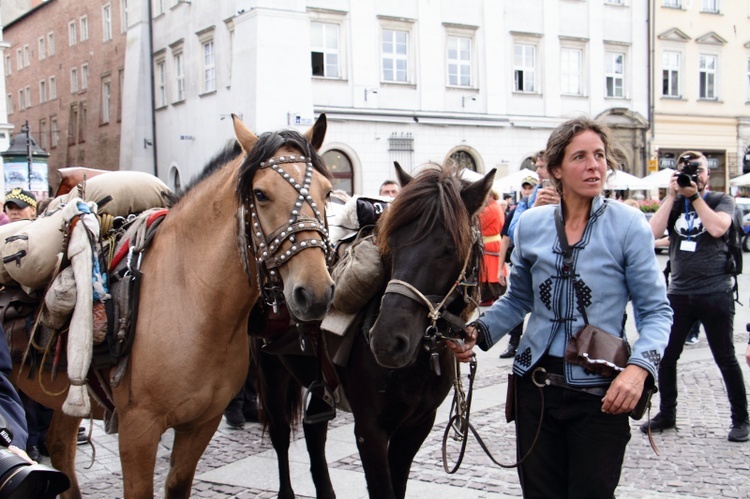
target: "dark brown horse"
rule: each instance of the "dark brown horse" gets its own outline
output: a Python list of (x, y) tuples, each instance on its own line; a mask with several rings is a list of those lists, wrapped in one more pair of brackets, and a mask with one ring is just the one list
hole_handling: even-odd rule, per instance
[[(473, 217), (482, 206), (494, 178), (494, 170), (483, 179), (471, 184), (461, 181), (454, 168), (429, 165), (413, 179), (396, 165), (403, 188), (378, 224), (377, 239), (389, 268), (390, 281), (381, 302), (380, 294), (359, 314), (351, 354), (347, 366), (338, 368), (338, 375), (355, 420), (355, 436), (366, 477), (370, 497), (387, 499), (404, 497), (412, 461), (433, 426), (437, 410), (451, 389), (454, 378), (454, 354), (444, 343), (444, 336), (459, 336), (461, 330), (449, 326), (440, 316), (446, 311), (453, 317), (464, 316), (476, 307), (466, 286), (468, 277), (478, 267), (480, 252)], [(272, 355), (256, 349), (260, 367), (261, 396), (272, 442), (278, 456), (280, 481), (279, 498), (295, 497), (289, 475), (288, 453), (290, 432), (289, 418), (298, 406), (299, 383), (308, 387), (317, 375), (315, 358), (296, 355)], [(318, 497), (335, 497), (328, 473), (325, 455), (327, 422), (303, 423), (311, 464), (311, 470)], [(319, 398), (311, 397), (311, 404), (320, 403)], [(287, 399), (276, 395), (286, 390)]]
[[(174, 428), (175, 436), (165, 488), (167, 498), (188, 498), (197, 463), (219, 424), (223, 411), (244, 381), (248, 367), (248, 315), (259, 296), (270, 303), (283, 299), (295, 316), (305, 320), (321, 319), (329, 307), (334, 287), (326, 266), (328, 244), (324, 210), (331, 187), (327, 171), (317, 152), (325, 136), (326, 120), (323, 114), (305, 136), (290, 130), (265, 133), (258, 138), (235, 117), (236, 142), (224, 149), (172, 207), (143, 257), (138, 319), (127, 371), (119, 385), (112, 390), (119, 421), (119, 445), (126, 498), (153, 498), (153, 477), (158, 440), (168, 428)], [(69, 380), (63, 375), (53, 382), (46, 371), (42, 377), (47, 393), (33, 380), (27, 379), (28, 367), (16, 365), (14, 375), (22, 390), (41, 403), (56, 410), (46, 441), (54, 466), (71, 477), (72, 486), (64, 497), (80, 497), (74, 466), (78, 420), (60, 412)], [(52, 397), (47, 392), (62, 392), (62, 396)]]

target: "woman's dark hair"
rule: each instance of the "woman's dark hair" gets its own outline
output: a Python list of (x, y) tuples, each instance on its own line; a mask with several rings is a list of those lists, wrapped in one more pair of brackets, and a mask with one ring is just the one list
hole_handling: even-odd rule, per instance
[(553, 170), (561, 166), (565, 155), (566, 148), (578, 134), (587, 131), (594, 131), (603, 142), (608, 170), (615, 171), (619, 169), (618, 165), (624, 162), (624, 157), (615, 144), (611, 131), (607, 125), (584, 116), (565, 121), (550, 134), (545, 152), (546, 166), (550, 178), (559, 194), (562, 194), (562, 187), (559, 181), (553, 174)]

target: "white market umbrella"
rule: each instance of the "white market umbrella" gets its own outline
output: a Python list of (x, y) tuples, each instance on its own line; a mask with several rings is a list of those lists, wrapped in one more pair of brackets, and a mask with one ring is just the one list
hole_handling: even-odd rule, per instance
[(613, 172), (608, 170), (607, 178), (605, 180), (605, 189), (614, 190), (626, 190), (649, 189), (650, 187), (644, 184), (643, 179), (628, 173), (621, 170), (617, 170)]
[(493, 186), (494, 190), (500, 193), (508, 193), (514, 191), (520, 191), (522, 181), (529, 176), (538, 181), (538, 177), (535, 171), (529, 169), (523, 168), (504, 177), (495, 179)]
[(729, 181), (730, 185), (733, 186), (743, 186), (750, 185), (750, 173), (747, 173), (734, 178)]
[(649, 189), (666, 188), (669, 186), (670, 182), (675, 170), (670, 168), (666, 168), (650, 174), (642, 179)]

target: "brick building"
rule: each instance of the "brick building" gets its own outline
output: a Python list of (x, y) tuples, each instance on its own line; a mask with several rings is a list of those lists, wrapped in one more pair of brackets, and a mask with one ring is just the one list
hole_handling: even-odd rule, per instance
[(38, 144), (49, 153), (50, 171), (68, 166), (80, 165), (111, 170), (119, 170), (122, 109), (122, 85), (124, 78), (127, 18), (123, 10), (125, 2), (106, 0), (48, 0), (8, 23), (3, 29), (4, 39), (11, 46), (4, 51), (4, 62), (8, 118), (16, 134), (27, 119)]

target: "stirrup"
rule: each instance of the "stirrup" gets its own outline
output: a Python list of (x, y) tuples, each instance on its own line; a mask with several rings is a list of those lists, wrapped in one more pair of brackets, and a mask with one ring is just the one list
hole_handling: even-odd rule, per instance
[[(303, 418), (303, 423), (310, 424), (316, 424), (326, 422), (335, 418), (336, 414), (336, 406), (333, 391), (328, 383), (324, 381), (314, 381), (307, 389), (304, 397), (303, 404), (304, 409)], [(317, 408), (312, 406), (316, 399), (323, 404), (316, 404)]]

